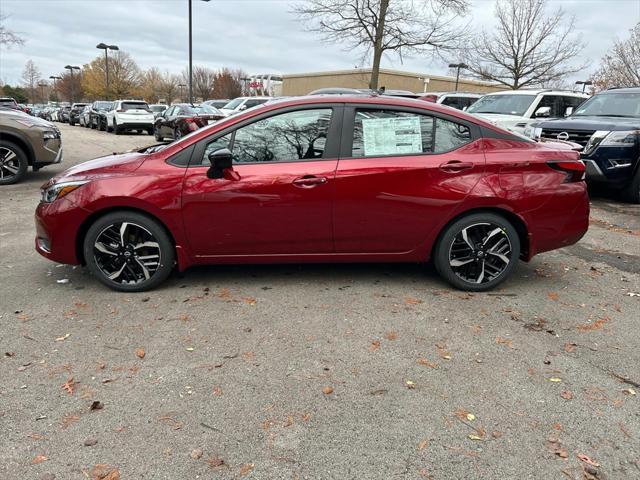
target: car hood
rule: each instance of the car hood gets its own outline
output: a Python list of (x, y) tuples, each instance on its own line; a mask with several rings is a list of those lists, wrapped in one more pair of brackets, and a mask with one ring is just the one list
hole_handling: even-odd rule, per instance
[(609, 131), (622, 130), (626, 130), (640, 128), (640, 118), (622, 117), (588, 116), (571, 116), (566, 118), (541, 121), (535, 123), (535, 127), (560, 129), (575, 130), (605, 130)]
[(135, 151), (101, 157), (73, 166), (52, 179), (45, 186), (62, 181), (93, 179), (112, 175), (131, 173), (140, 167), (149, 156)]

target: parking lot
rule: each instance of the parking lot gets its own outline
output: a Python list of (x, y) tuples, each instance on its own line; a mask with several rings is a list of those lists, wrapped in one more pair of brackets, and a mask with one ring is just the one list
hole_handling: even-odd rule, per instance
[(25, 182), (1, 188), (0, 203), (1, 352), (0, 423), (4, 438), (0, 445), (0, 479), (164, 478), (334, 478), (631, 479), (640, 477), (640, 207), (605, 198), (593, 199), (590, 231), (577, 245), (537, 256), (530, 264), (521, 263), (512, 278), (491, 293), (471, 294), (450, 289), (430, 268), (419, 265), (332, 265), (224, 266), (193, 269), (174, 277), (154, 291), (137, 294), (116, 293), (101, 285), (82, 268), (54, 264), (35, 253), (33, 215), (39, 196), (39, 186), (54, 174), (87, 159), (154, 143), (149, 135), (116, 135), (60, 124), (64, 142), (65, 162), (28, 175)]

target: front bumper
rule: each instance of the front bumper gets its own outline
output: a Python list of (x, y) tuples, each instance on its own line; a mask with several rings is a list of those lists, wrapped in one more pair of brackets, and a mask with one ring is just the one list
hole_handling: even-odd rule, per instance
[(607, 178), (602, 171), (598, 165), (594, 160), (586, 158), (582, 158), (586, 168), (586, 179), (590, 181), (597, 181), (601, 182), (603, 181), (607, 181)]
[(52, 203), (40, 203), (37, 208), (35, 214), (36, 237), (35, 242), (36, 251), (46, 258), (56, 262), (68, 264), (77, 264), (81, 263), (77, 246), (77, 237), (83, 223), (89, 217), (90, 212), (78, 207), (65, 197)]

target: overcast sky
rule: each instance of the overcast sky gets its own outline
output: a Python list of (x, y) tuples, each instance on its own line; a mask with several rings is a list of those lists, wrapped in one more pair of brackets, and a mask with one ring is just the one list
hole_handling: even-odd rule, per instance
[[(177, 73), (186, 67), (188, 50), (187, 0), (0, 0), (0, 13), (10, 16), (5, 26), (22, 34), (26, 41), (23, 47), (1, 48), (0, 53), (0, 80), (12, 84), (19, 83), (25, 62), (32, 58), (45, 78), (60, 73), (67, 64), (83, 65), (102, 53), (94, 47), (99, 42), (115, 44), (132, 55), (141, 68), (154, 66)], [(323, 44), (315, 33), (306, 32), (290, 12), (292, 2), (288, 0), (213, 0), (209, 3), (193, 0), (194, 20), (194, 63), (215, 68), (223, 66), (241, 68), (250, 74), (265, 73), (291, 73), (351, 68), (361, 63), (361, 56), (356, 52), (343, 51), (340, 46)], [(597, 61), (611, 45), (614, 39), (628, 37), (628, 32), (640, 19), (640, 0), (550, 0), (550, 7), (554, 9), (561, 6), (570, 14), (576, 14), (576, 33), (581, 35), (587, 46), (578, 62), (594, 61), (580, 76), (586, 78), (596, 67)], [(430, 58), (404, 58), (402, 63), (395, 57), (383, 58), (382, 67), (432, 74), (447, 74), (446, 63)], [(471, 0), (472, 10), (466, 19), (476, 28), (492, 28), (494, 0)]]

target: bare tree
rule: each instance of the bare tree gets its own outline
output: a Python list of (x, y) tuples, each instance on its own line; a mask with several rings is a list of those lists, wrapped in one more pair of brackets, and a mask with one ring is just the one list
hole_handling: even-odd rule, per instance
[(483, 30), (467, 52), (465, 60), (469, 70), (479, 78), (496, 82), (512, 89), (537, 86), (561, 80), (568, 75), (582, 70), (585, 66), (570, 63), (585, 48), (579, 37), (572, 35), (574, 27), (574, 17), (565, 20), (565, 13), (561, 8), (546, 16), (545, 9), (547, 0), (497, 0), (495, 8), (496, 26), (489, 32)]
[(206, 67), (196, 66), (193, 70), (193, 88), (195, 96), (202, 99), (203, 101), (211, 98), (213, 93), (215, 76), (215, 71)]
[(309, 0), (294, 7), (294, 12), (306, 22), (308, 30), (320, 33), (324, 41), (340, 44), (347, 50), (362, 50), (365, 59), (372, 55), (372, 71), (369, 88), (378, 89), (378, 79), (381, 59), (383, 54), (392, 53), (400, 56), (443, 52), (456, 50), (464, 39), (466, 28), (455, 24), (458, 16), (466, 13), (468, 6), (468, 0)]
[(24, 84), (29, 90), (29, 101), (33, 103), (36, 101), (36, 90), (37, 84), (41, 77), (41, 73), (33, 61), (30, 58), (26, 63), (22, 75), (22, 79)]
[(24, 39), (17, 33), (7, 28), (5, 25), (6, 22), (9, 17), (6, 15), (0, 14), (0, 45), (6, 45), (11, 46), (13, 45), (20, 46), (24, 44)]
[(226, 99), (232, 99), (243, 95), (243, 78), (247, 77), (246, 73), (240, 69), (232, 70), (228, 68), (223, 68), (215, 73), (213, 98)]
[(159, 86), (159, 96), (166, 102), (170, 105), (175, 99), (178, 94), (179, 87), (178, 86), (180, 83), (180, 78), (177, 74), (172, 74), (167, 71), (162, 76)]
[(602, 58), (599, 68), (593, 76), (592, 80), (595, 86), (598, 90), (614, 87), (628, 87), (640, 85), (640, 22), (631, 30), (631, 34), (628, 39), (620, 41), (615, 41), (613, 46), (607, 54)]

